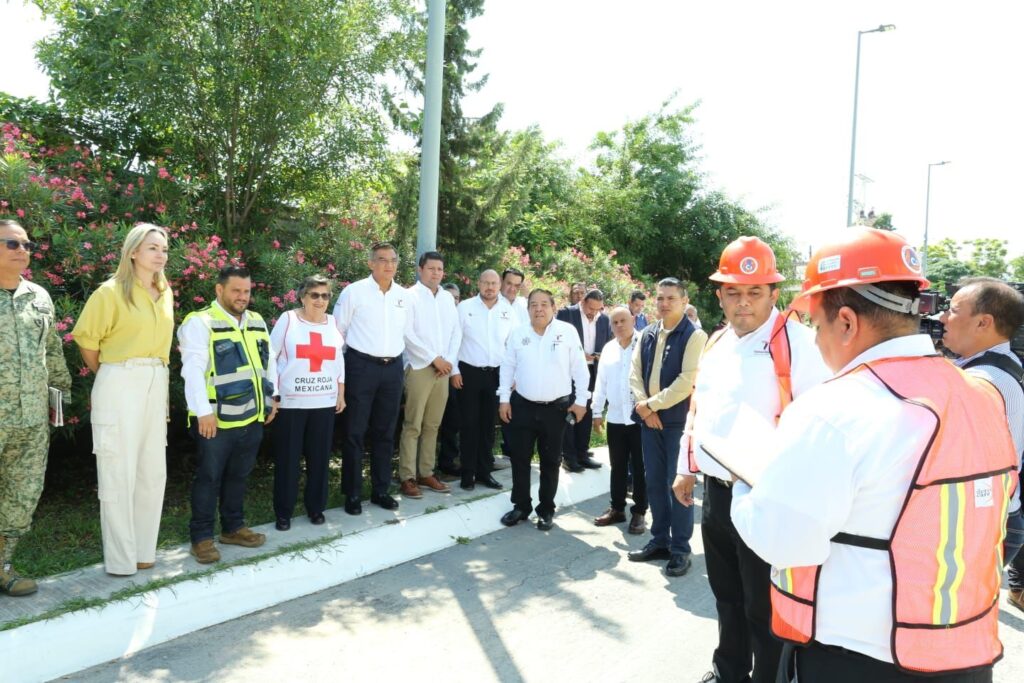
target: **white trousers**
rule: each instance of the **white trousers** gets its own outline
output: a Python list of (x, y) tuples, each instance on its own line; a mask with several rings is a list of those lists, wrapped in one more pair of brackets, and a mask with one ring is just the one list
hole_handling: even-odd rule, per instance
[(146, 358), (101, 364), (91, 393), (93, 449), (97, 459), (98, 483), (104, 561), (106, 572), (127, 576), (137, 572), (137, 563), (154, 562), (166, 480), (166, 446), (168, 398), (168, 370), (159, 359)]

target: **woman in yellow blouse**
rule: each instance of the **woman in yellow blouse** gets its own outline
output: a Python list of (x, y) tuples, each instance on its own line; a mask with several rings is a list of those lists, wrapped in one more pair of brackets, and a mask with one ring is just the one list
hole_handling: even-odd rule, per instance
[(127, 576), (154, 565), (166, 478), (166, 430), (168, 391), (168, 366), (173, 327), (173, 296), (163, 271), (167, 261), (168, 240), (166, 229), (150, 224), (139, 224), (129, 231), (121, 251), (121, 259), (115, 275), (91, 294), (72, 333), (87, 366), (96, 373), (91, 398), (91, 417), (94, 452), (97, 458), (98, 484), (105, 569), (109, 574)]

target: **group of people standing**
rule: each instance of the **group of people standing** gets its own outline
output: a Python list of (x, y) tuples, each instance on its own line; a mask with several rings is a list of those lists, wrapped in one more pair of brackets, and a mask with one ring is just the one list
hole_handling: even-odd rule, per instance
[[(634, 484), (629, 533), (644, 534), (647, 507), (652, 515), (651, 540), (627, 556), (633, 562), (667, 561), (665, 574), (680, 577), (690, 569), (696, 477), (703, 474), (702, 541), (718, 617), (719, 643), (704, 681), (908, 681), (924, 675), (945, 683), (988, 681), (1003, 650), (998, 638), (998, 600), (1002, 568), (1010, 564), (1010, 603), (1024, 610), (1024, 564), (1019, 479), (1024, 432), (1024, 373), (1008, 342), (1024, 321), (1024, 296), (996, 279), (965, 280), (943, 317), (946, 347), (960, 355), (955, 365), (938, 355), (927, 335), (918, 334), (920, 291), (928, 286), (916, 251), (894, 232), (855, 228), (813, 255), (792, 310), (778, 311), (780, 274), (771, 247), (753, 236), (727, 245), (711, 280), (725, 320), (710, 336), (702, 329), (683, 282), (667, 277), (656, 285), (656, 321), (642, 320), (643, 294), (606, 311), (603, 293), (573, 285), (569, 306), (559, 310), (552, 292), (538, 288), (521, 297), (522, 272), (481, 272), (476, 295), (461, 302), (443, 285), (444, 257), (435, 251), (419, 256), (417, 283), (406, 290), (394, 282), (399, 256), (390, 243), (371, 247), (368, 277), (343, 289), (332, 311), (330, 279), (309, 276), (298, 291), (301, 307), (282, 316), (272, 328), (250, 309), (251, 279), (244, 267), (228, 266), (219, 275), (214, 303), (187, 316), (178, 330), (190, 430), (199, 447), (192, 493), (191, 552), (201, 564), (220, 559), (213, 535), (219, 513), (221, 543), (258, 547), (266, 537), (246, 527), (242, 502), (265, 425), (274, 422), (276, 528), (290, 528), (302, 459), (306, 466), (305, 510), (313, 525), (325, 522), (327, 469), (337, 416), (341, 414), (344, 510), (362, 514), (364, 454), (370, 452), (369, 502), (392, 511), (391, 465), (403, 394), (405, 409), (399, 440), (399, 490), (405, 498), (450, 490), (435, 472), (457, 473), (461, 489), (503, 488), (493, 475), (496, 413), (512, 468), (512, 508), (500, 521), (511, 527), (535, 514), (539, 530), (552, 529), (560, 469), (599, 468), (588, 449), (592, 429), (607, 429), (611, 466), (611, 505), (595, 525), (624, 524), (628, 482)], [(127, 233), (116, 275), (92, 293), (72, 333), (87, 366), (96, 373), (91, 404), (106, 570), (125, 576), (153, 566), (165, 478), (168, 366), (174, 306), (166, 278), (167, 232), (142, 223)], [(37, 587), (10, 566), (15, 544), (28, 528), (45, 472), (47, 388), (71, 389), (46, 291), (20, 277), (35, 246), (19, 224), (0, 220), (0, 549), (0, 592), (27, 596)], [(540, 459), (539, 503), (534, 508), (529, 474), (534, 451)], [(439, 430), (460, 423), (457, 470), (451, 434), (442, 432), (441, 461), (436, 461)], [(810, 329), (790, 313), (809, 315)]]

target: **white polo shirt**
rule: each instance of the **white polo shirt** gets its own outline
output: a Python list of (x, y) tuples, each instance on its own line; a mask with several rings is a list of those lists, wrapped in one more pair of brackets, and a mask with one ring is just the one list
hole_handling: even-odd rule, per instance
[(392, 282), (388, 292), (383, 292), (371, 276), (352, 283), (341, 292), (333, 311), (334, 318), (347, 346), (365, 354), (386, 358), (401, 356), (405, 347), (405, 335), (408, 309), (412, 305), (408, 292), (396, 282)]
[[(741, 538), (759, 556), (776, 568), (822, 565), (818, 590), (815, 641), (842, 647), (891, 663), (892, 575), (887, 552), (829, 542), (839, 531), (874, 538), (889, 538), (900, 513), (920, 457), (932, 435), (935, 421), (923, 411), (898, 399), (869, 372), (860, 372), (815, 386), (794, 401), (782, 415), (773, 443), (765, 445), (766, 456), (772, 459), (753, 490), (741, 482), (733, 484), (732, 520)], [(934, 355), (934, 345), (927, 335), (910, 335), (880, 343), (859, 355), (842, 372), (869, 361), (885, 358)]]
[[(505, 298), (499, 294), (496, 303), (489, 309), (477, 295), (458, 304), (458, 311), (461, 328), (462, 340), (458, 354), (458, 360), (476, 367), (497, 367), (501, 364), (505, 349), (505, 342), (509, 334), (516, 326), (516, 316), (511, 306)], [(456, 376), (459, 372), (457, 365), (452, 374)]]
[[(744, 430), (744, 424), (737, 424), (737, 417), (752, 411), (772, 427), (780, 406), (778, 381), (768, 346), (772, 330), (780, 313), (773, 309), (767, 321), (755, 330), (739, 338), (731, 327), (726, 328), (701, 356), (693, 396), (695, 415), (693, 420), (688, 416), (686, 429), (682, 438), (676, 473), (689, 475), (688, 442), (690, 435), (694, 435), (694, 455), (700, 471), (708, 475), (728, 481), (732, 476), (700, 448), (702, 435), (710, 435), (720, 439), (728, 439)], [(820, 356), (812, 330), (791, 318), (786, 324), (791, 352), (791, 373), (794, 398), (833, 376)]]
[(602, 416), (607, 402), (608, 411), (605, 418), (609, 424), (629, 425), (637, 423), (632, 418), (635, 402), (629, 380), (632, 364), (632, 356), (640, 337), (640, 332), (634, 330), (630, 344), (624, 350), (618, 340), (613, 338), (603, 347), (598, 361), (592, 407), (594, 417)]
[(575, 404), (585, 407), (590, 394), (585, 388), (589, 386), (590, 375), (577, 330), (570, 324), (553, 318), (542, 335), (538, 335), (531, 325), (519, 326), (509, 335), (503, 360), (500, 367), (499, 402), (509, 403), (514, 386), (516, 392), (528, 400), (538, 402), (552, 401), (573, 394), (573, 381), (579, 389), (575, 398)]
[(439, 356), (455, 366), (461, 339), (461, 328), (454, 299), (450, 293), (439, 287), (436, 294), (418, 281), (407, 290), (412, 303), (407, 315), (409, 319), (405, 337), (405, 365), (415, 370), (426, 368)]

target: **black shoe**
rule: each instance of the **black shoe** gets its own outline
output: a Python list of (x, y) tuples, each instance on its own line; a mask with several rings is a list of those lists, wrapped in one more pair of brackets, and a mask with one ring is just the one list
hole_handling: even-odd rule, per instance
[(602, 464), (592, 459), (592, 458), (588, 456), (580, 459), (579, 458), (579, 462), (582, 467), (588, 469), (598, 469), (602, 468)]
[(575, 473), (583, 472), (585, 468), (575, 460), (563, 458), (562, 468), (568, 472)]
[(279, 531), (286, 531), (290, 529), (290, 519), (283, 517), (279, 517), (276, 519), (275, 528)]
[(309, 516), (310, 522), (314, 525), (321, 525), (325, 523), (325, 517), (323, 513), (318, 513)]
[(476, 477), (476, 482), (481, 484), (491, 489), (500, 490), (504, 488), (502, 484), (498, 481), (490, 474), (479, 476)]
[(691, 565), (690, 553), (672, 553), (665, 570), (666, 575), (672, 577), (679, 577), (686, 574)]
[(536, 525), (539, 530), (543, 531), (547, 531), (552, 529), (553, 525), (553, 515), (549, 513), (550, 514), (539, 514)]
[(501, 517), (501, 522), (502, 524), (509, 527), (517, 525), (520, 521), (525, 521), (529, 519), (529, 513), (515, 508)]
[(371, 502), (386, 510), (393, 510), (398, 509), (399, 505), (397, 501), (388, 494), (385, 494), (379, 495), (371, 495)]
[(347, 514), (355, 516), (362, 514), (362, 508), (361, 501), (357, 498), (348, 498), (345, 503), (344, 508)]
[(475, 480), (467, 480), (463, 479), (460, 484), (460, 488), (466, 491), (473, 491), (475, 488)]
[(656, 546), (652, 541), (646, 544), (642, 549), (629, 552), (627, 556), (630, 561), (639, 562), (649, 561), (653, 560), (670, 559), (671, 554), (668, 548)]

